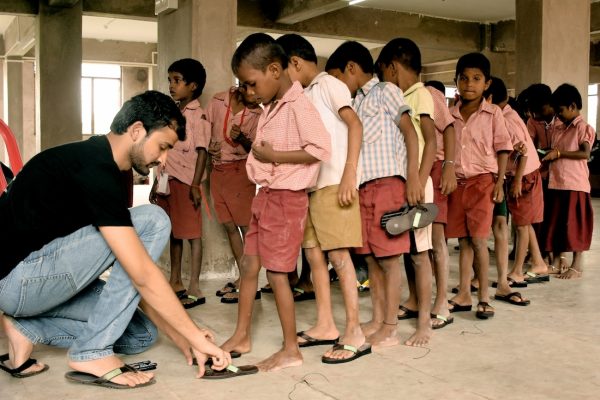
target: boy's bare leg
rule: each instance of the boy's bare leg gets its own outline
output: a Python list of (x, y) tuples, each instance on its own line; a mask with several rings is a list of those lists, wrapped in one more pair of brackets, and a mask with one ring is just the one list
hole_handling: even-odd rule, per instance
[(174, 291), (176, 292), (186, 289), (182, 281), (181, 267), (182, 263), (183, 243), (183, 239), (177, 239), (171, 236), (170, 241), (170, 260), (171, 264), (170, 273), (170, 284)]
[[(444, 230), (444, 225), (439, 223), (434, 223), (432, 227), (433, 253), (433, 261), (436, 283), (436, 296), (432, 311), (433, 314), (448, 317), (450, 313), (449, 314), (447, 299), (447, 291), (449, 270), (448, 266), (449, 260), (449, 255)], [(435, 323), (440, 320), (434, 320)]]
[(511, 289), (508, 285), (507, 275), (508, 273), (508, 244), (509, 232), (506, 217), (498, 215), (494, 217), (492, 227), (495, 242), (494, 247), (494, 251), (496, 260), (497, 272), (497, 283), (498, 287), (497, 294), (506, 294), (510, 293)]
[(558, 277), (560, 279), (574, 279), (581, 278), (583, 271), (583, 267), (581, 263), (582, 256), (582, 252), (573, 252), (573, 257), (571, 265), (566, 272), (561, 273)]
[[(470, 291), (471, 278), (472, 274), (474, 258), (474, 251), (471, 240), (468, 236), (463, 238), (459, 238), (459, 246), (460, 250), (459, 255), (459, 292), (450, 300), (457, 304), (462, 305), (470, 305), (472, 302)], [(486, 251), (487, 249), (487, 242), (486, 244)]]
[[(353, 346), (359, 348), (364, 344), (366, 340), (359, 323), (359, 316), (358, 293), (356, 287), (356, 272), (348, 249), (339, 249), (329, 251), (328, 256), (335, 270), (338, 275), (344, 301), (346, 320), (346, 326), (343, 337), (340, 338), (340, 343)], [(329, 350), (323, 355), (327, 357), (340, 359), (349, 358), (355, 354), (346, 350), (334, 351)], [(315, 271), (313, 267), (313, 279), (315, 279)], [(327, 283), (330, 275), (326, 273)]]
[(252, 314), (258, 283), (258, 275), (261, 267), (259, 256), (254, 256), (244, 255), (242, 259), (240, 286), (237, 322), (233, 335), (220, 347), (224, 350), (230, 352), (234, 350), (241, 353), (246, 353), (251, 351), (251, 330)]
[[(476, 272), (479, 282), (478, 298), (479, 302), (485, 302), (489, 303), (489, 292), (488, 288), (489, 274), (489, 251), (487, 245), (487, 239), (483, 238), (471, 238), (471, 242), (473, 247), (474, 256), (476, 260), (475, 267), (476, 265)], [(486, 307), (486, 310), (482, 309), (478, 311), (493, 311), (492, 307)], [(506, 248), (506, 258), (508, 255), (508, 251)]]
[[(227, 222), (223, 224), (226, 231), (229, 241), (230, 247), (234, 256), (238, 270), (239, 271), (243, 254), (243, 237), (248, 228), (245, 226), (241, 227), (237, 227), (233, 222)], [(240, 278), (238, 273), (238, 279), (233, 283), (239, 288)]]
[[(203, 295), (200, 289), (200, 276), (202, 264), (202, 255), (203, 251), (202, 246), (202, 239), (200, 238), (189, 240), (191, 249), (191, 256), (190, 279), (187, 294), (193, 296), (201, 298)], [(184, 304), (187, 301), (183, 300)]]
[[(306, 257), (311, 266), (313, 284), (316, 296), (317, 314), (317, 323), (312, 327), (304, 332), (309, 336), (318, 339), (335, 339), (339, 337), (339, 332), (333, 319), (332, 310), (330, 288), (329, 277), (326, 259), (320, 247), (305, 249)], [(297, 340), (300, 345), (306, 341), (298, 336)]]
[(384, 293), (384, 311), (382, 324), (378, 330), (366, 339), (375, 347), (388, 347), (398, 345), (399, 341), (397, 327), (397, 311), (400, 304), (401, 269), (399, 256), (384, 257), (377, 260), (383, 272)]
[(383, 271), (377, 260), (371, 254), (364, 257), (367, 264), (370, 288), (370, 295), (372, 303), (372, 317), (369, 322), (361, 324), (361, 328), (368, 341), (370, 336), (380, 329), (383, 323), (385, 306), (385, 297), (384, 276)]
[[(405, 269), (409, 292), (409, 296), (402, 306), (410, 310), (417, 310), (418, 306), (418, 296), (416, 282), (416, 277), (414, 268), (412, 265), (411, 255), (407, 253), (403, 255)], [(399, 318), (406, 314), (405, 310), (399, 309), (397, 314)]]
[(432, 334), (431, 317), (431, 303), (430, 305), (432, 279), (431, 268), (431, 264), (429, 256), (429, 251), (424, 251), (410, 256), (411, 262), (415, 275), (417, 298), (422, 300), (418, 302), (418, 308), (419, 314), (417, 324), (417, 328), (415, 332), (409, 339), (404, 342), (409, 346), (424, 346), (429, 343)]
[[(291, 286), (301, 289), (306, 292), (313, 292), (314, 290), (313, 283), (311, 279), (311, 271), (312, 267), (308, 259), (305, 249), (302, 249), (301, 254), (302, 263), (302, 267), (300, 275), (297, 279), (295, 284)], [(295, 292), (296, 297), (301, 292)], [(290, 280), (290, 284), (293, 282)]]
[(515, 251), (515, 256), (512, 269), (508, 276), (510, 278), (518, 282), (522, 282), (524, 279), (524, 273), (523, 268), (529, 245), (530, 237), (530, 233), (529, 229), (530, 225), (516, 226), (516, 239), (514, 247)]
[[(10, 318), (4, 315), (0, 315), (0, 319), (5, 333), (8, 340), (8, 348), (9, 360), (5, 362), (6, 366), (13, 369), (19, 367), (29, 359), (33, 350), (34, 346), (32, 342), (14, 327), (10, 321)], [(31, 373), (40, 371), (46, 366), (43, 364), (38, 362), (25, 370), (21, 373)]]
[(556, 270), (551, 270), (546, 263), (541, 253), (539, 246), (538, 240), (532, 225), (528, 225), (529, 237), (529, 251), (531, 266), (530, 271), (536, 273), (543, 275), (549, 273), (560, 273), (560, 269)]
[(271, 372), (290, 367), (298, 366), (302, 365), (303, 361), (296, 339), (295, 307), (292, 293), (286, 273), (279, 272), (267, 271), (267, 278), (273, 290), (278, 313), (282, 328), (284, 341), (282, 349), (264, 360), (256, 364), (261, 371)]

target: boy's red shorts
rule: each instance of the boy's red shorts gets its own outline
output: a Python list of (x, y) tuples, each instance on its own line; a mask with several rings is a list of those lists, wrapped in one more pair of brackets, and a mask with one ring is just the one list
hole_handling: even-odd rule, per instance
[(407, 203), (406, 198), (404, 179), (395, 176), (376, 179), (367, 182), (360, 186), (359, 191), (359, 199), (360, 207), (363, 247), (354, 249), (357, 254), (372, 254), (376, 257), (386, 257), (399, 255), (410, 251), (410, 237), (408, 231), (396, 236), (390, 236), (381, 226), (380, 221), (382, 216), (385, 212), (398, 210)]
[(488, 238), (492, 223), (493, 215), (494, 203), (492, 199), (495, 180), (492, 174), (482, 174), (466, 179), (459, 179), (457, 183), (457, 189), (448, 196), (448, 216), (445, 234), (447, 238), (460, 238), (464, 237), (479, 238)]
[(251, 216), (251, 204), (256, 192), (256, 185), (248, 179), (246, 168), (246, 159), (233, 162), (215, 165), (214, 164), (210, 179), (210, 186), (215, 212), (220, 223), (232, 222), (237, 226), (248, 226)]
[[(518, 226), (523, 226), (541, 222), (543, 221), (544, 211), (544, 203), (543, 198), (541, 176), (539, 170), (535, 171), (522, 177), (522, 187), (521, 185), (522, 196), (518, 198), (514, 198), (509, 195), (507, 199), (508, 208), (511, 214), (514, 223)], [(507, 181), (507, 188), (510, 189), (512, 182), (512, 178)]]
[(434, 195), (434, 203), (438, 208), (438, 214), (433, 223), (447, 224), (448, 206), (448, 196), (442, 194), (440, 186), (441, 186), (441, 181), (443, 161), (441, 160), (436, 160), (433, 165), (430, 176), (431, 176), (433, 185)]
[(166, 196), (162, 195), (157, 195), (157, 203), (168, 215), (171, 221), (172, 227), (172, 236), (177, 239), (197, 239), (202, 237), (202, 206), (195, 208), (190, 196), (190, 186), (174, 178), (169, 180), (169, 190), (170, 194)]
[(308, 210), (308, 194), (304, 191), (278, 190), (261, 187), (252, 202), (252, 215), (245, 239), (244, 254), (251, 256), (259, 256), (262, 266), (270, 271), (279, 272), (290, 272), (295, 270), (304, 234)]

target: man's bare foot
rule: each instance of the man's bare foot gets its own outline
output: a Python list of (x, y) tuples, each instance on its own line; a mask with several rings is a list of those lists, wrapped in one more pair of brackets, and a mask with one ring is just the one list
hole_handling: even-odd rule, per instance
[[(339, 343), (352, 346), (358, 349), (366, 342), (366, 338), (361, 329), (357, 327), (356, 329), (350, 332), (345, 332), (344, 336), (340, 339)], [(324, 353), (324, 357), (335, 359), (346, 359), (351, 357), (356, 353), (346, 350), (338, 350), (334, 351), (331, 349)]]
[(235, 334), (220, 346), (224, 351), (230, 352), (234, 351), (238, 352), (242, 354), (249, 353), (251, 350), (251, 338), (247, 335), (240, 335), (233, 333)]
[(361, 329), (363, 333), (367, 338), (373, 334), (381, 328), (383, 322), (379, 322), (372, 320), (371, 321), (361, 324)]
[(409, 346), (422, 347), (428, 344), (430, 340), (432, 333), (432, 328), (418, 328), (415, 332), (409, 339), (404, 342), (405, 345)]
[(398, 336), (397, 325), (394, 324), (390, 325), (386, 324), (382, 324), (379, 330), (367, 337), (367, 341), (372, 344), (372, 348), (376, 349), (377, 348), (390, 347), (395, 346), (399, 344), (399, 340)]
[[(14, 369), (19, 367), (25, 363), (29, 359), (34, 347), (32, 343), (19, 331), (14, 327), (9, 316), (1, 315), (0, 317), (2, 325), (8, 340), (8, 348), (9, 360), (3, 363), (8, 368)], [(37, 363), (21, 372), (21, 374), (31, 374), (42, 371), (47, 368), (45, 364)]]
[(284, 348), (272, 355), (266, 359), (256, 364), (260, 371), (267, 372), (272, 372), (280, 370), (286, 368), (300, 366), (303, 362), (303, 358), (297, 347), (292, 350), (287, 350)]
[[(91, 374), (95, 376), (100, 377), (113, 370), (121, 367), (125, 364), (119, 358), (113, 355), (108, 357), (94, 360), (80, 362), (71, 360), (67, 363), (71, 368), (77, 371)], [(149, 382), (154, 377), (153, 373), (137, 371), (139, 372), (126, 372), (111, 379), (110, 381), (117, 384), (133, 387)]]
[[(309, 336), (318, 340), (336, 340), (339, 336), (339, 332), (334, 324), (330, 327), (318, 327), (320, 326), (313, 327), (307, 330), (303, 331), (305, 335)], [(308, 341), (298, 336), (297, 337), (297, 341), (298, 345), (300, 345), (308, 342)]]
[(569, 279), (577, 279), (582, 277), (582, 271), (577, 270), (576, 268), (570, 267), (569, 267), (566, 272), (562, 273), (561, 274), (557, 276), (557, 278), (566, 280)]

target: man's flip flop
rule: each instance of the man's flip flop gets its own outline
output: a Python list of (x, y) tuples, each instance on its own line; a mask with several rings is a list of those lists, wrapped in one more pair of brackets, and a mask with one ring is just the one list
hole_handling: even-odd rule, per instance
[[(242, 357), (240, 352), (232, 351), (230, 353), (231, 358), (234, 359)], [(209, 357), (205, 363), (206, 366), (211, 366), (212, 364), (212, 358)], [(192, 359), (192, 365), (198, 365), (197, 359), (194, 356)]]
[(303, 331), (297, 333), (297, 336), (305, 340), (305, 342), (299, 343), (297, 344), (301, 348), (324, 345), (334, 345), (338, 343), (339, 337), (335, 339), (319, 339), (312, 337), (308, 335)]
[[(530, 304), (530, 300), (523, 300), (523, 299), (522, 295), (518, 292), (513, 292), (506, 295), (499, 295), (497, 294), (493, 297), (497, 300), (506, 302), (514, 305), (521, 306), (527, 306)], [(512, 298), (516, 297), (520, 300), (515, 300)]]
[(259, 371), (257, 366), (250, 365), (246, 365), (237, 367), (230, 364), (224, 369), (220, 371), (214, 370), (211, 368), (206, 369), (204, 376), (201, 377), (204, 379), (225, 379), (240, 376), (246, 375), (255, 374)]
[(308, 300), (314, 300), (315, 298), (315, 292), (307, 292), (300, 288), (294, 287), (293, 290), (293, 297), (295, 302), (303, 301)]
[(482, 311), (476, 311), (476, 317), (479, 319), (486, 320), (493, 317), (496, 313), (492, 310), (486, 310), (489, 306), (491, 309), (491, 306), (486, 302), (479, 302), (477, 307), (481, 306), (485, 309)]
[(9, 354), (5, 354), (0, 356), (0, 369), (8, 373), (13, 377), (18, 378), (25, 378), (40, 374), (48, 370), (50, 366), (46, 365), (39, 371), (23, 373), (23, 371), (31, 367), (37, 363), (37, 360), (29, 358), (23, 364), (16, 368), (10, 368), (5, 365), (5, 362), (9, 360)]
[(416, 310), (411, 310), (406, 307), (400, 304), (399, 309), (405, 313), (402, 315), (398, 315), (397, 318), (399, 320), (404, 320), (418, 318), (418, 311)]
[[(234, 304), (239, 302), (239, 289), (236, 289), (229, 293), (236, 293), (238, 297), (221, 297), (221, 303), (230, 304)], [(255, 300), (261, 299), (261, 290), (257, 291), (255, 296)]]
[[(526, 281), (516, 281), (513, 279), (509, 277), (507, 279), (509, 287), (524, 288), (528, 286), (528, 282)], [(493, 288), (497, 288), (498, 284), (497, 282), (493, 282), (492, 285)]]
[(550, 281), (550, 277), (548, 274), (544, 275), (539, 274), (532, 272), (527, 272), (526, 274), (525, 281), (532, 284), (535, 283), (549, 282)]
[(448, 304), (452, 306), (452, 308), (448, 310), (450, 313), (463, 312), (468, 312), (472, 310), (472, 305), (462, 305), (458, 304), (452, 300), (448, 300)]
[(338, 364), (343, 363), (350, 362), (364, 355), (371, 353), (371, 345), (368, 343), (363, 344), (359, 349), (353, 346), (344, 344), (338, 344), (333, 345), (333, 351), (345, 350), (354, 353), (350, 358), (339, 359), (323, 356), (321, 361), (326, 364)]
[(124, 366), (113, 370), (100, 377), (95, 376), (95, 375), (77, 371), (70, 371), (65, 374), (65, 378), (70, 381), (77, 383), (98, 386), (115, 389), (132, 389), (151, 385), (156, 382), (154, 378), (147, 382), (133, 386), (119, 384), (109, 381), (124, 373), (129, 372), (137, 373), (137, 370), (125, 364)]
[(190, 303), (183, 303), (182, 301), (182, 304), (185, 309), (189, 309), (195, 307), (199, 305), (205, 304), (207, 298), (203, 297), (199, 297), (201, 298), (191, 295), (187, 295), (180, 300), (192, 300), (192, 302)]
[(441, 329), (448, 325), (453, 323), (454, 319), (455, 318), (451, 316), (445, 317), (441, 315), (433, 314), (432, 312), (431, 317), (432, 319), (436, 319), (442, 321), (442, 323), (436, 325), (432, 324), (432, 329), (436, 330), (437, 329)]
[(216, 296), (221, 297), (228, 293), (235, 291), (235, 289), (237, 289), (236, 285), (232, 282), (228, 282), (224, 287), (216, 292)]
[(381, 218), (380, 223), (383, 229), (390, 235), (398, 235), (409, 230), (422, 228), (431, 224), (435, 219), (439, 211), (437, 206), (432, 203), (428, 203), (424, 204), (419, 204), (415, 206), (406, 206), (397, 211), (384, 213)]

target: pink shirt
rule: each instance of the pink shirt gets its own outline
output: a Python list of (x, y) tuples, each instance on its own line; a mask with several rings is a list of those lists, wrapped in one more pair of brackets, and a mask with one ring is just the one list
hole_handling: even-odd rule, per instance
[(432, 96), (434, 104), (434, 113), (433, 117), (436, 130), (436, 160), (445, 160), (443, 131), (449, 126), (455, 122), (449, 110), (447, 105), (445, 96), (438, 90), (430, 86), (426, 86)]
[(497, 161), (497, 153), (503, 151), (512, 151), (513, 148), (502, 112), (498, 106), (482, 101), (478, 110), (473, 113), (465, 123), (460, 112), (460, 101), (449, 110), (455, 119), (454, 126), (457, 134), (455, 168), (457, 178), (463, 179), (487, 173), (497, 174), (498, 170)]
[[(228, 91), (215, 94), (209, 103), (206, 111), (208, 120), (211, 125), (211, 143), (220, 143), (221, 153), (221, 157), (220, 161), (213, 160), (213, 164), (218, 164), (245, 159), (247, 158), (248, 154), (240, 144), (234, 142), (233, 146), (225, 140), (224, 135), (229, 135), (232, 125), (236, 125), (240, 126), (242, 133), (252, 141), (254, 141), (259, 118), (262, 111), (261, 107), (254, 109), (245, 108), (236, 114), (230, 109), (231, 91)], [(228, 114), (227, 122), (225, 119)]]
[[(549, 163), (549, 188), (554, 189), (578, 191), (590, 193), (589, 171), (586, 159), (573, 160), (573, 159), (560, 158)], [(563, 151), (578, 151), (582, 143), (587, 142), (591, 148), (595, 139), (595, 133), (593, 128), (583, 120), (582, 116), (577, 116), (564, 130), (556, 131), (550, 139), (551, 147)]]
[[(526, 162), (523, 175), (529, 174), (540, 168), (539, 158), (536, 152), (535, 146), (525, 124), (519, 115), (508, 103), (502, 110), (506, 123), (506, 125), (514, 145), (520, 142), (524, 143), (526, 147)], [(513, 152), (508, 162), (507, 169), (507, 175), (514, 176), (519, 158), (516, 158), (516, 152)]]
[[(257, 144), (263, 141), (270, 143), (275, 151), (290, 151), (303, 150), (321, 161), (328, 161), (331, 153), (331, 140), (328, 132), (322, 122), (319, 114), (308, 98), (304, 95), (302, 85), (297, 80), (279, 101), (266, 107), (259, 119), (256, 137)], [(274, 189), (302, 190), (310, 188), (316, 184), (320, 163), (302, 164), (285, 164), (265, 163), (256, 160), (251, 153), (247, 158), (246, 168), (249, 179), (258, 185)]]
[[(527, 124), (527, 128), (537, 150), (538, 149), (550, 149), (550, 139), (555, 132), (563, 130), (565, 128), (563, 122), (555, 116), (549, 124), (544, 121), (538, 121), (532, 118), (529, 118)], [(541, 165), (540, 170), (541, 175), (544, 180), (548, 180), (548, 165), (545, 163)]]
[(207, 149), (210, 141), (210, 125), (206, 119), (205, 113), (197, 99), (195, 99), (187, 105), (182, 112), (186, 119), (186, 139), (175, 143), (174, 147), (168, 153), (165, 170), (168, 175), (175, 178), (188, 185), (192, 184), (194, 176), (198, 154), (197, 149), (202, 148)]

